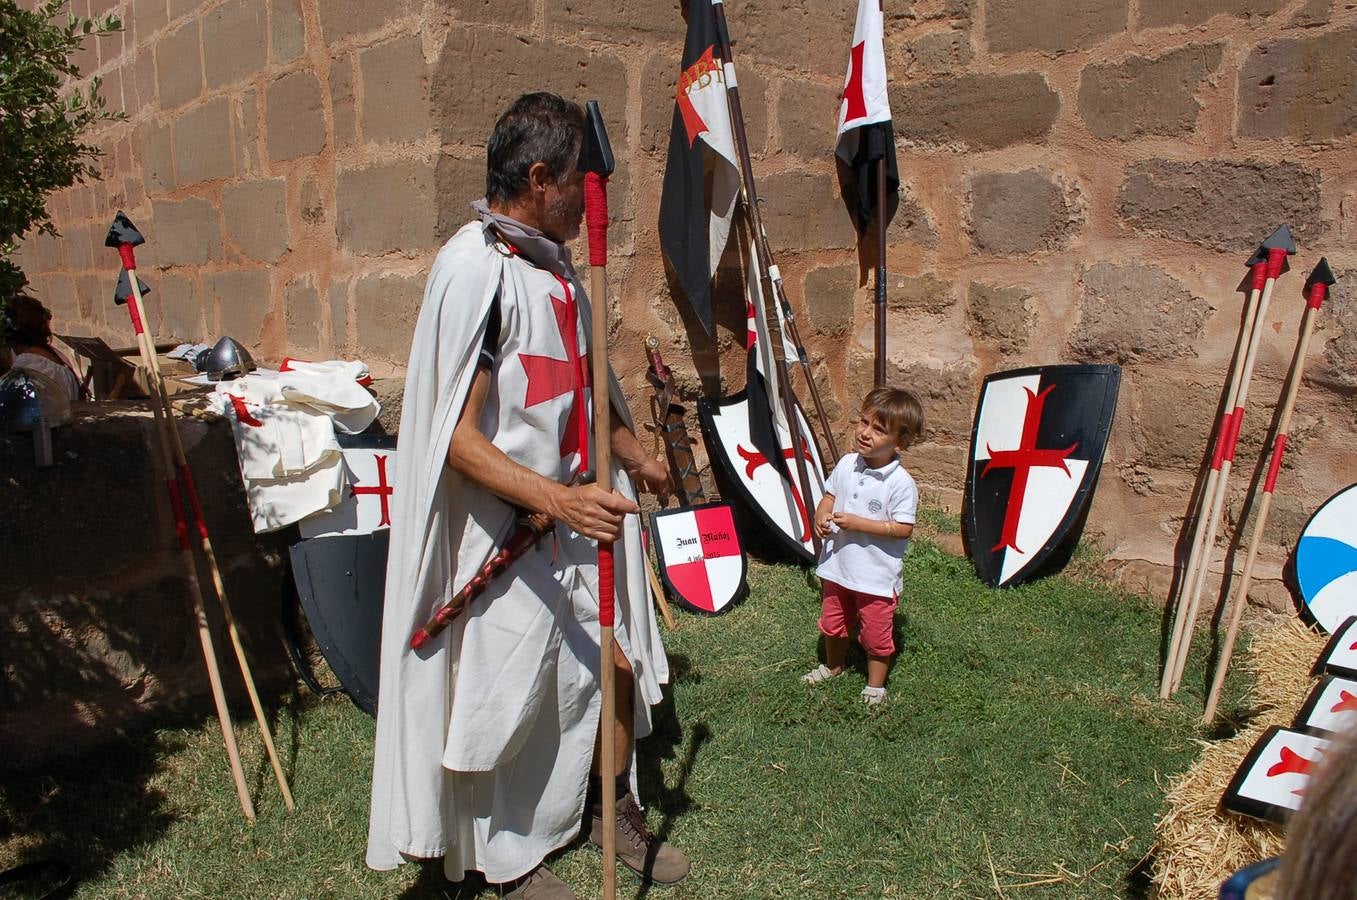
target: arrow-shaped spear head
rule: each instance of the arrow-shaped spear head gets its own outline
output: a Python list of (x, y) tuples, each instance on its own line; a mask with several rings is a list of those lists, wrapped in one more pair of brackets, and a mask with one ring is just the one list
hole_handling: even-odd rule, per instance
[[(132, 296), (131, 287), (128, 271), (124, 269), (120, 273), (114, 297), (115, 304), (120, 305), (126, 304)], [(137, 281), (139, 292), (143, 297), (152, 290), (138, 276)]]
[(1296, 252), (1296, 247), (1287, 224), (1282, 224), (1264, 241), (1263, 246), (1268, 255), (1268, 266), (1266, 278), (1274, 280), (1285, 270), (1286, 258)]
[[(1248, 259), (1245, 264), (1250, 270), (1241, 283), (1239, 289), (1242, 291), (1248, 289), (1255, 291), (1260, 291), (1264, 288), (1266, 280), (1269, 276), (1270, 249), (1265, 243), (1260, 245)], [(1280, 253), (1281, 266), (1276, 275), (1289, 271), (1289, 264), (1285, 253)]]
[(603, 267), (607, 265), (607, 233), (608, 217), (606, 184), (609, 175), (614, 171), (615, 161), (598, 102), (587, 101), (584, 128), (577, 169), (585, 174), (584, 196), (588, 236), (590, 265)]
[(615, 168), (615, 162), (598, 101), (590, 100), (586, 105), (584, 131), (577, 168), (582, 172), (606, 176), (611, 175)]
[(1302, 292), (1308, 301), (1307, 305), (1315, 309), (1319, 308), (1327, 295), (1329, 287), (1337, 281), (1326, 259), (1322, 257), (1308, 277)]
[(123, 245), (139, 246), (145, 243), (144, 237), (125, 214), (120, 209), (115, 216), (106, 237), (105, 246), (113, 248), (117, 248)]

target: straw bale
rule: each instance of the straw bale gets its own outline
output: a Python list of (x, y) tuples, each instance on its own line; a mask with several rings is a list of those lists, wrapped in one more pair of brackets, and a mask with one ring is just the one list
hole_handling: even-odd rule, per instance
[(1222, 794), (1247, 753), (1270, 725), (1289, 725), (1312, 686), (1311, 669), (1325, 641), (1292, 617), (1275, 617), (1260, 623), (1238, 666), (1253, 678), (1247, 701), (1256, 715), (1234, 736), (1217, 742), (1200, 742), (1204, 750), (1195, 765), (1171, 783), (1163, 814), (1156, 825), (1157, 845), (1153, 870), (1154, 895), (1162, 900), (1214, 900), (1224, 879), (1241, 867), (1282, 852), (1286, 841), (1283, 827), (1222, 811), (1219, 805)]

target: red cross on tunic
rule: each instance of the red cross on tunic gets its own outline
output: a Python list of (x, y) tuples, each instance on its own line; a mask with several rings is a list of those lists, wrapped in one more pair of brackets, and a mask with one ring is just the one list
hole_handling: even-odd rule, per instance
[(847, 105), (844, 122), (849, 122), (867, 115), (864, 93), (863, 80), (863, 69), (865, 42), (859, 42), (851, 47), (850, 68), (848, 80), (843, 93), (843, 97)]
[(995, 468), (1014, 468), (1014, 477), (1000, 540), (991, 550), (996, 551), (1006, 547), (1022, 553), (1016, 542), (1019, 521), (1031, 469), (1035, 467), (1059, 467), (1069, 476), (1069, 470), (1064, 461), (1078, 446), (1078, 441), (1063, 450), (1038, 449), (1035, 445), (1045, 400), (1056, 385), (1052, 385), (1035, 395), (1030, 389), (1024, 388), (1028, 398), (1020, 444), (1015, 450), (995, 451), (986, 445), (991, 458), (981, 473), (981, 478)]
[(565, 297), (549, 296), (566, 355), (565, 359), (522, 353), (518, 355), (527, 380), (524, 407), (531, 407), (569, 393), (573, 394), (572, 407), (560, 445), (562, 459), (579, 453), (582, 467), (586, 465), (588, 446), (587, 406), (583, 401), (583, 389), (592, 385), (588, 356), (579, 352), (576, 324), (577, 308), (571, 286), (559, 276), (555, 276)]
[(350, 489), (352, 496), (357, 497), (364, 494), (374, 494), (379, 496), (381, 508), (381, 516), (379, 525), (391, 526), (389, 506), (389, 499), (393, 492), (393, 487), (388, 483), (386, 469), (387, 456), (374, 454), (378, 473), (378, 485), (374, 487), (359, 487), (359, 482), (355, 479)]

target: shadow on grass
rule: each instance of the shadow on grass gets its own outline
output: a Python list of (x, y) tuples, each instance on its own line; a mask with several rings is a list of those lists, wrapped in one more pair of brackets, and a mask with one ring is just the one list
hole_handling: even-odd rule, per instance
[(0, 843), (16, 850), (12, 858), (4, 858), (5, 867), (37, 859), (63, 860), (70, 865), (73, 883), (96, 879), (107, 872), (116, 856), (152, 845), (174, 821), (164, 793), (149, 783), (160, 769), (162, 757), (181, 749), (180, 738), (162, 739), (147, 731), (74, 754), (46, 760), (40, 768), (0, 770)]

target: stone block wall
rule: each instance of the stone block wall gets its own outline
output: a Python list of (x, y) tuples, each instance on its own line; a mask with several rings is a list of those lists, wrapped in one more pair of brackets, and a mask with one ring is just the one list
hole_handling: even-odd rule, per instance
[[(958, 507), (970, 424), (980, 380), (992, 370), (1064, 361), (1121, 363), (1125, 370), (1117, 424), (1091, 522), (1119, 575), (1162, 596), (1241, 318), (1243, 259), (1278, 223), (1289, 222), (1301, 249), (1268, 314), (1230, 509), (1236, 518), (1297, 337), (1304, 272), (1324, 253), (1342, 275), (1314, 339), (1289, 462), (1267, 537), (1260, 598), (1279, 603), (1281, 564), (1309, 510), (1357, 477), (1352, 406), (1357, 357), (1357, 250), (1357, 8), (1329, 0), (887, 0), (887, 50), (903, 198), (890, 234), (890, 377), (921, 392), (930, 415), (930, 435), (908, 461), (931, 498)], [(61, 239), (33, 239), (22, 261), (64, 325), (129, 340), (109, 297), (115, 259), (100, 243), (112, 210), (124, 207), (150, 239), (140, 254), (161, 336), (202, 339), (228, 331), (260, 355), (362, 356), (380, 373), (400, 374), (431, 257), (483, 190), (483, 142), (498, 111), (520, 91), (543, 88), (602, 101), (621, 168), (611, 186), (614, 358), (639, 416), (646, 416), (641, 340), (653, 331), (689, 392), (738, 389), (743, 311), (736, 278), (719, 274), (715, 340), (675, 305), (655, 229), (683, 24), (679, 0), (71, 0), (77, 12), (118, 11), (126, 31), (86, 50), (86, 71), (101, 74), (110, 103), (129, 117), (99, 133), (105, 179), (54, 198)], [(834, 119), (856, 4), (851, 1), (731, 0), (727, 6), (766, 222), (830, 410), (842, 432), (871, 377), (871, 289), (833, 173)]]

